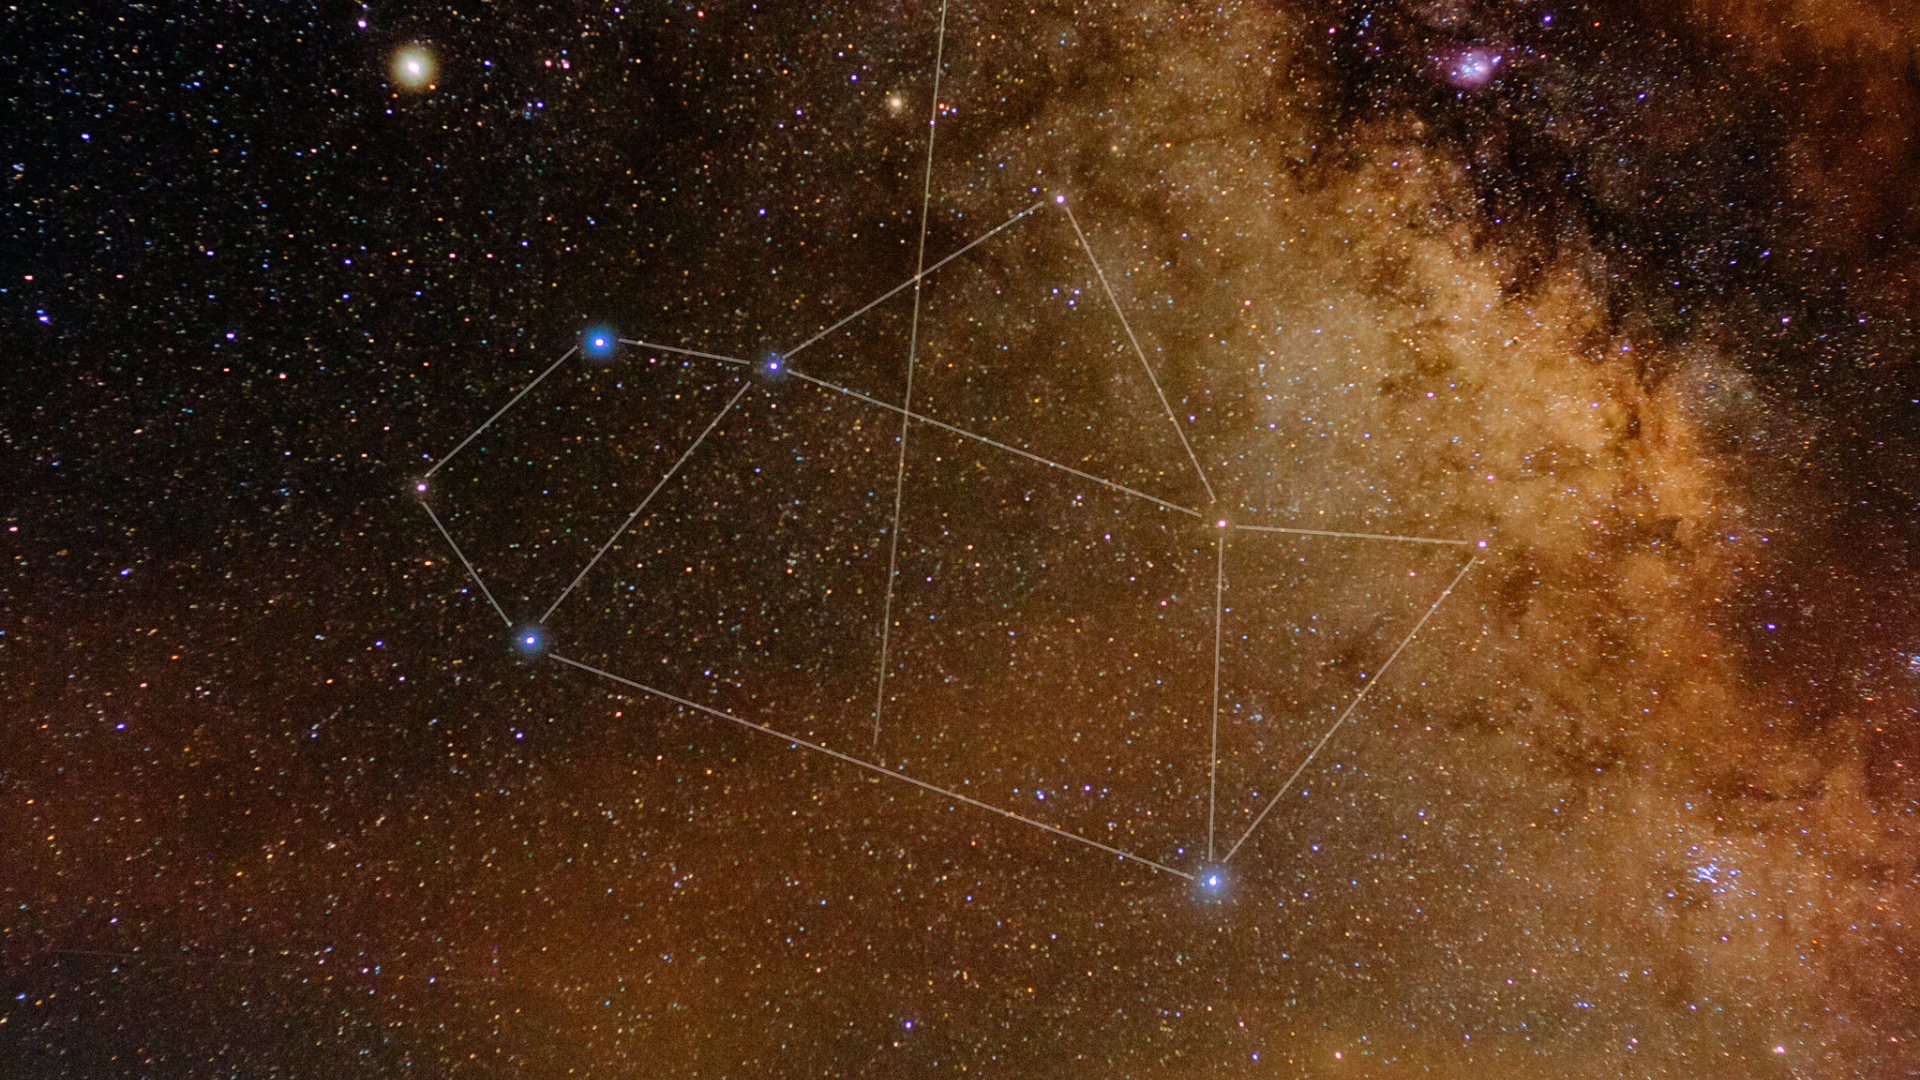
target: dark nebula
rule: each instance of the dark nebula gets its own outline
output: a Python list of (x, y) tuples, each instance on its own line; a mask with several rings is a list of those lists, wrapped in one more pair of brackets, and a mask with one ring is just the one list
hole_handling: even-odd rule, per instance
[(21, 4), (9, 10), (0, 311), (7, 579), (0, 596), (0, 1075), (26, 1077), (362, 1076), (1776, 1077), (1920, 1075), (1920, 507), (1920, 15), (1892, 2), (917, 3)]

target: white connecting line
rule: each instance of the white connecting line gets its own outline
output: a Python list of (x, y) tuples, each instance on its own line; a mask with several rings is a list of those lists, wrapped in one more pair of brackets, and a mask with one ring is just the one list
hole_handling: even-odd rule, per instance
[(1376, 672), (1372, 680), (1366, 683), (1315, 746), (1300, 763), (1272, 799), (1236, 841), (1222, 862), (1229, 862), (1313, 760), (1373, 688), (1378, 685), (1385, 673), (1477, 561), (1477, 556), (1472, 556)]
[(909, 350), (897, 457), (896, 484), (889, 537), (889, 560), (881, 627), (881, 638), (872, 732), (869, 753), (877, 756), (884, 705), (890, 642), (891, 614), (897, 577), (900, 524), (910, 423), (917, 355), (918, 334), (922, 304), (922, 281), (924, 276), (937, 119), (941, 105), (939, 93), (944, 55), (944, 32), (948, 7), (947, 0), (942, 0), (928, 128), (929, 134), (923, 183), (923, 199), (913, 295)]
[(882, 766), (779, 731), (614, 674), (551, 652), (552, 659), (668, 701), (817, 752), (888, 778), (910, 784), (960, 802), (974, 806), (1155, 869), (1191, 881), (1194, 876), (1155, 861), (1059, 828), (968, 796), (886, 768)]
[[(546, 611), (538, 621), (544, 623), (640, 514), (652, 499), (680, 469), (751, 385), (747, 383), (742, 387), (661, 479), (633, 513), (614, 533)], [(468, 436), (424, 475), (429, 478), (496, 421), (577, 351), (577, 347), (571, 348)], [(420, 503), (489, 603), (511, 629), (513, 623), (426, 499), (424, 481), (419, 487)], [(623, 343), (638, 345), (734, 364), (748, 365), (746, 360), (622, 339)]]
[(423, 497), (420, 502), (441, 534), (446, 540), (488, 602), (500, 616), (505, 624), (511, 629), (513, 623), (492, 595), (483, 580), (466, 557), (433, 510)]
[[(553, 658), (651, 694), (778, 737), (829, 756), (1192, 881), (1192, 875), (950, 790), (889, 770), (880, 765), (777, 732), (774, 730), (554, 654)], [(897, 405), (789, 368), (787, 373), (823, 390), (838, 393), (902, 416), (903, 425), (914, 420), (1196, 519), (1205, 516), (1197, 509), (1186, 507)], [(1395, 649), (1373, 680), (1359, 692), (1309, 755), (1299, 764), (1280, 791), (1231, 848), (1222, 863), (1230, 860), (1286, 792), (1350, 716), (1474, 563), (1472, 559)], [(698, 448), (741, 399), (751, 384), (741, 386), (623, 523), (543, 614), (542, 622), (551, 616), (626, 530), (634, 523), (668, 481), (678, 474)], [(1224, 531), (1217, 537), (1213, 717), (1209, 767), (1208, 859), (1212, 861), (1217, 820), (1218, 710), (1222, 625), (1224, 617)], [(784, 355), (789, 357), (893, 295), (915, 284), (957, 257), (1046, 204), (1032, 205)], [(1467, 546), (1471, 541), (1405, 535), (1235, 524), (1233, 528), (1251, 531), (1324, 537)], [(425, 499), (421, 503), (482, 594), (510, 628), (512, 622)], [(524, 397), (574, 352), (570, 350), (492, 416), (433, 468), (437, 470)], [(620, 339), (625, 344), (746, 367), (753, 366), (750, 360), (638, 340)], [(1136, 354), (1146, 364), (1144, 353), (1135, 344)], [(884, 687), (884, 654), (881, 685)], [(897, 562), (888, 579), (897, 572)]]
[(744, 382), (740, 388), (699, 435), (623, 523), (618, 527), (560, 595), (555, 599), (539, 621), (544, 623), (587, 575), (617, 540), (640, 516), (650, 502), (687, 461), (701, 444), (753, 384)]
[(1348, 532), (1286, 527), (1262, 526), (1238, 524), (1235, 528), (1249, 531), (1317, 536), (1337, 538), (1361, 539), (1462, 546), (1470, 546), (1474, 541), (1423, 537), (1406, 535)]
[(1212, 689), (1212, 714), (1209, 771), (1207, 862), (1213, 862), (1215, 830), (1215, 810), (1217, 791), (1219, 700), (1224, 587), (1224, 562), (1226, 534), (1223, 528), (1217, 538), (1216, 595), (1214, 609), (1215, 624)]
[(790, 375), (827, 390), (834, 391), (886, 410), (901, 414), (904, 418), (916, 420), (1046, 466), (1063, 471), (1125, 494), (1152, 502), (1164, 508), (1198, 518), (1203, 516), (1198, 510), (1187, 508), (1030, 452), (921, 414), (914, 413), (892, 404), (803, 373), (789, 370)]
[[(789, 368), (787, 374), (900, 414), (904, 421), (917, 420), (1065, 471), (1195, 517), (1203, 516), (1199, 511), (1163, 500), (937, 420), (911, 410), (911, 395), (904, 405), (895, 405)], [(888, 291), (782, 355), (789, 363), (795, 355), (908, 287), (914, 287), (953, 260), (1046, 205), (1047, 200), (1030, 205), (920, 273)], [(1148, 362), (1110, 287), (1106, 286), (1106, 277), (1077, 223), (1073, 220), (1073, 226), (1115, 313), (1133, 346), (1152, 385), (1190, 458), (1210, 501), (1216, 498), (1212, 486), (1186, 438), (1151, 366)], [(1054, 202), (1072, 218), (1072, 211), (1061, 195)]]
[[(1200, 512), (912, 410), (922, 284), (933, 273), (1047, 204), (1045, 200), (1034, 203), (930, 266), (925, 265), (940, 62), (944, 47), (945, 2), (937, 51), (934, 116), (930, 119), (927, 169), (923, 181), (922, 232), (916, 274), (783, 354), (788, 360), (909, 287), (915, 290), (905, 401), (899, 406), (790, 368), (786, 372), (820, 389), (838, 393), (901, 416), (888, 574), (870, 754), (877, 751), (885, 697), (894, 586), (898, 575), (898, 549), (908, 431), (916, 421), (1194, 518), (1204, 518)], [(865, 760), (699, 704), (551, 652), (555, 660), (662, 699), (767, 734), (833, 758), (1190, 881), (1191, 874)], [(1406, 535), (1233, 524), (1222, 518), (1217, 539), (1214, 656), (1209, 777), (1207, 860), (1213, 862), (1216, 840), (1219, 696), (1224, 613), (1224, 563), (1227, 527), (1259, 532), (1336, 538), (1466, 546), (1472, 541)], [(1366, 697), (1477, 560), (1472, 557), (1361, 690), (1220, 862), (1229, 861)], [(1061, 195), (1053, 200), (1064, 212), (1211, 502), (1218, 498), (1074, 213)], [(539, 621), (549, 619), (686, 463), (752, 386), (744, 383), (553, 602)], [(426, 473), (429, 478), (578, 351), (569, 349)], [(423, 495), (421, 504), (487, 601), (509, 627), (514, 625)], [(738, 357), (622, 337), (623, 344), (748, 368), (758, 365)]]
[(1073, 229), (1094, 269), (1112, 308), (1119, 319), (1140, 361), (1200, 479), (1211, 503), (1217, 501), (1217, 497), (1196, 455), (1135, 335), (1094, 253), (1071, 208), (1061, 196), (1056, 201), (1066, 212)]
[(1046, 205), (1044, 199), (1020, 211), (998, 226), (975, 239), (919, 273), (797, 345), (783, 355), (789, 359), (905, 289), (918, 283), (962, 255)]
[(529, 392), (575, 353), (578, 346), (569, 349), (550, 366), (519, 392), (450, 452), (426, 472), (425, 477), (429, 478), (517, 403)]
[(619, 341), (624, 344), (717, 361), (738, 366), (753, 366), (750, 361), (728, 356), (631, 339), (620, 338)]

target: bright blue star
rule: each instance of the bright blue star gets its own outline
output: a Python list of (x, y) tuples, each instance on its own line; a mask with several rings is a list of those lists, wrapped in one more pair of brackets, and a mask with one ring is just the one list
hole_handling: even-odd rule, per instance
[(1230, 878), (1225, 868), (1217, 863), (1203, 865), (1192, 879), (1191, 895), (1194, 902), (1203, 905), (1212, 905), (1225, 902), (1228, 897)]
[(609, 328), (602, 326), (594, 326), (587, 329), (582, 335), (581, 344), (582, 351), (590, 360), (609, 360), (614, 356), (619, 342), (616, 334)]
[(544, 629), (537, 625), (524, 625), (515, 629), (513, 636), (514, 647), (524, 656), (529, 657), (537, 656), (544, 651), (545, 641)]

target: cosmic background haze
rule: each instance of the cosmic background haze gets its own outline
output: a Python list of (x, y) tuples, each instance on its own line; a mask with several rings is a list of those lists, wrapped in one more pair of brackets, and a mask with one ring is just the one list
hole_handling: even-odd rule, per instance
[[(1913, 591), (1920, 487), (1920, 8), (1884, 0), (979, 3), (890, 2), (18, 3), (2, 15), (7, 94), (0, 258), (0, 551), (0, 1076), (1902, 1077), (1920, 1075), (1920, 606)], [(572, 358), (435, 477), (426, 496), (514, 620), (534, 620), (729, 399), (738, 403), (545, 628), (551, 650), (1193, 873), (1207, 856), (1216, 586), (1220, 594), (1217, 830), (1224, 850), (1467, 561), (1468, 572), (1205, 896), (1184, 880), (515, 649), (413, 494), (421, 473), (597, 324), (636, 339), (763, 361), (913, 277), (923, 228), (929, 265), (1038, 202), (1041, 207), (933, 275), (906, 290), (791, 358), (791, 369), (897, 403), (913, 350), (917, 410), (1204, 514), (1203, 521), (916, 423), (908, 434), (882, 725), (872, 739), (901, 418), (814, 384), (628, 345), (604, 364)], [(1071, 207), (1168, 396), (1169, 424), (1062, 208)], [(1461, 538), (1473, 548), (1242, 532), (1242, 523)]]

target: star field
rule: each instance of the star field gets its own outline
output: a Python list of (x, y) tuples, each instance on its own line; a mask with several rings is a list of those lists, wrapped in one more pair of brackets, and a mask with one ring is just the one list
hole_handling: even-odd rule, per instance
[(727, 3), (44, 6), (8, 13), (11, 95), (0, 271), (5, 584), (0, 584), (0, 1072), (24, 1077), (323, 1076), (1911, 1076), (1920, 1066), (1913, 955), (1920, 946), (1920, 609), (1914, 605), (1919, 219), (1911, 178), (1920, 22), (1886, 5), (1339, 3), (974, 5)]

